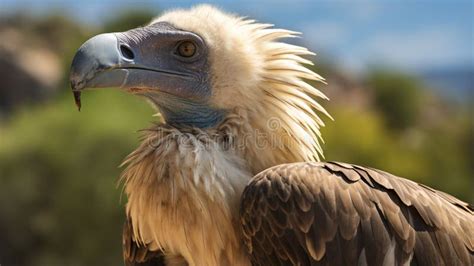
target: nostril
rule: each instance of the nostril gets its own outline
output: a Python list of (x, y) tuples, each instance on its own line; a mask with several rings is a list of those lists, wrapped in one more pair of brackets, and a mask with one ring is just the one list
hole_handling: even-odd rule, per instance
[(120, 45), (120, 50), (122, 54), (125, 58), (130, 60), (133, 59), (134, 59), (134, 55), (131, 49), (128, 47), (124, 45)]

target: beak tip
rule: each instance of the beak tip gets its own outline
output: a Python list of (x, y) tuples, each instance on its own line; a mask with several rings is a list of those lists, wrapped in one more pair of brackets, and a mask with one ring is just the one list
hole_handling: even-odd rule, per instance
[(74, 100), (79, 112), (80, 112), (81, 108), (81, 91), (75, 90), (73, 90), (73, 92)]
[(74, 98), (75, 104), (80, 112), (81, 106), (81, 91), (87, 87), (95, 88), (98, 87), (105, 87), (109, 85), (116, 85), (106, 80), (95, 80), (97, 74), (102, 71), (114, 66), (119, 65), (121, 61), (121, 55), (118, 49), (118, 41), (116, 35), (113, 33), (105, 33), (93, 37), (85, 42), (78, 50), (74, 56), (71, 65), (69, 79)]

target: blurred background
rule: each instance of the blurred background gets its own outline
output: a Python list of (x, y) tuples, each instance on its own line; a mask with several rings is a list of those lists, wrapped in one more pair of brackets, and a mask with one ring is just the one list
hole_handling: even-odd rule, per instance
[[(141, 99), (115, 91), (95, 91), (83, 95), (83, 109), (80, 113), (76, 110), (67, 80), (72, 56), (83, 41), (100, 32), (121, 31), (144, 24), (165, 9), (195, 5), (194, 1), (120, 1), (114, 0), (44, 1), (0, 0), (0, 265), (121, 265), (121, 228), (124, 218), (123, 207), (125, 200), (120, 198), (121, 190), (117, 183), (120, 162), (138, 143), (138, 130), (151, 125), (153, 110)], [(324, 130), (326, 159), (350, 162), (382, 169), (450, 193), (468, 202), (474, 203), (474, 109), (473, 1), (269, 1), (247, 1), (216, 1), (212, 3), (227, 10), (286, 28), (303, 32), (303, 38), (291, 41), (308, 47), (317, 53), (314, 69), (326, 78), (329, 85), (315, 84), (332, 99), (322, 104), (334, 115), (335, 122), (328, 121)]]

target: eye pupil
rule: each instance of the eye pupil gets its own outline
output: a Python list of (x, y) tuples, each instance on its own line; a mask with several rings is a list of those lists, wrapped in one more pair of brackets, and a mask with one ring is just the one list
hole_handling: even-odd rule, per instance
[(196, 47), (194, 43), (190, 41), (183, 41), (178, 47), (178, 52), (180, 56), (186, 57), (190, 57), (194, 55), (196, 51)]

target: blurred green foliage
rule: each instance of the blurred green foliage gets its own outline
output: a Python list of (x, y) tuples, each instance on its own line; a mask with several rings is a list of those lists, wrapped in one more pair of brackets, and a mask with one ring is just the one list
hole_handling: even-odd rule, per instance
[(372, 71), (368, 77), (368, 86), (374, 88), (375, 106), (383, 115), (388, 127), (395, 129), (405, 129), (412, 126), (417, 122), (421, 108), (421, 100), (423, 89), (420, 83), (415, 78), (407, 76), (407, 75), (388, 70), (377, 70)]
[[(123, 205), (126, 199), (120, 200), (121, 189), (117, 185), (120, 161), (138, 144), (139, 130), (148, 126), (154, 112), (143, 100), (120, 92), (103, 90), (83, 94), (83, 110), (79, 113), (75, 109), (65, 75), (63, 92), (48, 103), (20, 108), (8, 120), (0, 121), (0, 236), (0, 264), (9, 265), (121, 265), (121, 229), (124, 218)], [(374, 71), (367, 76), (367, 83), (374, 100), (371, 107), (361, 110), (347, 105), (330, 103), (326, 105), (336, 122), (328, 122), (324, 130), (326, 159), (350, 162), (382, 169), (432, 186), (472, 202), (472, 177), (474, 173), (474, 138), (472, 114), (468, 106), (444, 102), (437, 104), (437, 97), (424, 89), (424, 85), (410, 76), (384, 69)], [(64, 67), (68, 68), (75, 51), (86, 38), (99, 31), (121, 31), (146, 23), (152, 15), (149, 11), (135, 11), (108, 22), (103, 29), (86, 29), (63, 17), (50, 17), (27, 27), (38, 36), (44, 35), (43, 41), (52, 42), (64, 61)], [(434, 112), (435, 119), (425, 118)]]

